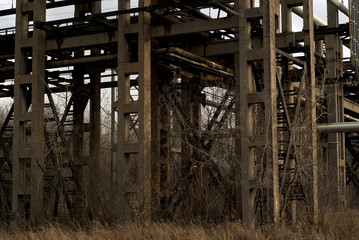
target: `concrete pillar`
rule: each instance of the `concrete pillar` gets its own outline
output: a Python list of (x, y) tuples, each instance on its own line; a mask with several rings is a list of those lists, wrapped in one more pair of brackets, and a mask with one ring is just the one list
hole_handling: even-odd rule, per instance
[[(129, 14), (123, 15), (119, 15), (118, 23), (118, 89), (119, 93), (118, 106), (118, 122), (119, 126), (118, 143), (118, 162), (116, 167), (118, 173), (116, 180), (118, 184), (119, 212), (119, 216), (120, 220), (124, 221), (132, 219), (143, 220), (149, 220), (151, 217), (151, 42), (150, 31), (151, 15), (147, 12), (138, 12), (138, 21), (131, 23)], [(138, 83), (138, 100), (134, 101), (130, 99), (130, 85), (133, 78), (137, 78)], [(119, 10), (130, 9), (130, 0), (118, 1)], [(137, 119), (138, 138), (132, 140), (133, 127), (130, 123)], [(139, 7), (149, 6), (152, 2), (149, 0), (140, 0)]]
[(90, 91), (90, 146), (89, 177), (89, 199), (90, 213), (94, 219), (95, 218), (99, 217), (101, 209), (102, 198), (101, 191), (101, 187), (105, 184), (102, 171), (104, 164), (100, 162), (101, 144), (101, 78), (101, 72), (96, 72), (94, 73), (90, 73), (90, 81), (91, 86)]
[[(328, 123), (344, 122), (343, 95), (343, 88), (338, 85), (338, 81), (342, 74), (342, 64), (340, 60), (342, 57), (342, 43), (338, 36), (333, 34), (331, 35), (326, 35), (325, 40), (327, 64), (326, 68), (327, 70), (327, 79), (328, 84), (326, 89), (327, 95)], [(345, 155), (344, 150), (345, 146), (344, 133), (328, 133), (328, 172), (327, 191), (329, 191), (330, 199), (328, 199), (329, 207), (331, 207), (335, 210), (345, 204), (346, 177), (345, 170)], [(328, 27), (334, 28), (339, 26), (338, 9), (328, 1), (327, 4), (328, 18)]]
[(44, 150), (44, 93), (45, 71), (45, 32), (39, 29), (34, 28), (30, 36), (30, 21), (37, 22), (44, 22), (46, 15), (46, 1), (17, 1), (15, 52), (15, 71), (14, 76), (15, 80), (14, 97), (14, 124), (13, 147), (13, 166), (12, 209), (14, 216), (27, 219), (33, 224), (39, 223), (43, 221), (43, 190), (44, 158), (43, 154)]
[[(100, 108), (99, 104), (100, 98), (100, 73), (90, 73), (91, 82), (92, 86), (97, 87), (97, 89), (92, 88), (90, 93), (84, 85), (84, 76), (87, 70), (82, 66), (74, 66), (72, 91), (73, 107), (73, 128), (71, 138), (71, 157), (74, 164), (72, 168), (77, 188), (76, 194), (73, 198), (73, 217), (77, 220), (84, 221), (87, 216), (86, 211), (86, 205), (88, 204), (90, 209), (90, 215), (95, 217), (93, 213), (97, 211), (98, 207), (93, 206), (98, 200), (96, 187), (99, 179), (99, 167), (100, 131)], [(88, 3), (75, 4), (75, 17), (79, 17), (84, 16), (88, 13), (97, 13), (101, 12), (101, 1), (89, 1)], [(85, 148), (84, 141), (85, 128), (84, 121), (84, 111), (86, 107), (89, 94), (91, 94), (90, 127), (90, 150), (88, 154)], [(75, 50), (75, 57), (81, 57), (85, 55), (85, 48), (79, 48)], [(89, 174), (86, 173), (85, 166), (89, 165)], [(89, 195), (88, 203), (85, 195)], [(89, 153), (91, 157), (87, 157)]]
[[(104, 165), (100, 158), (101, 152), (101, 75), (102, 69), (98, 69), (94, 68), (90, 74), (90, 86), (91, 84), (90, 93), (90, 131), (89, 166), (89, 185), (88, 189), (89, 203), (88, 205), (90, 209), (88, 210), (90, 215), (94, 219), (101, 217), (104, 201), (104, 197), (102, 193), (101, 189), (104, 189), (105, 179), (103, 175), (104, 171)], [(101, 1), (91, 2), (91, 6), (87, 7), (94, 13), (101, 13)], [(95, 49), (91, 49), (91, 55), (100, 55), (101, 53), (100, 49), (93, 48)]]
[[(236, 102), (241, 103), (236, 109), (236, 119), (240, 126), (241, 147), (240, 150), (242, 193), (242, 212), (243, 222), (249, 227), (254, 224), (256, 207), (255, 201), (256, 195), (260, 197), (260, 202), (266, 199), (266, 205), (259, 203), (267, 211), (259, 210), (266, 213), (267, 222), (271, 224), (279, 221), (279, 194), (278, 171), (278, 160), (276, 99), (277, 95), (276, 86), (276, 50), (275, 45), (276, 25), (276, 20), (280, 16), (276, 16), (276, 12), (278, 4), (277, 1), (260, 1), (260, 6), (256, 9), (251, 1), (241, 1), (239, 4), (239, 45), (240, 59), (239, 63), (240, 69), (240, 77), (237, 81)], [(263, 91), (259, 91), (252, 84), (253, 80), (252, 75), (251, 63), (256, 61), (261, 63), (264, 69), (263, 78), (264, 87)], [(257, 21), (258, 17), (262, 18), (263, 32), (262, 46), (252, 43), (251, 34), (251, 21)], [(264, 107), (265, 126), (262, 130), (258, 129), (255, 123), (255, 115), (260, 105)], [(258, 164), (264, 166), (259, 174), (255, 169)], [(259, 152), (265, 153), (265, 158), (261, 158)]]
[(314, 55), (315, 51), (314, 46), (314, 36), (313, 13), (313, 5), (312, 0), (303, 0), (303, 10), (304, 12), (303, 17), (304, 25), (303, 23), (304, 39), (304, 46), (307, 47), (308, 52), (306, 53), (307, 57), (307, 67), (306, 88), (307, 95), (306, 106), (306, 111), (308, 115), (308, 137), (307, 141), (309, 144), (309, 158), (311, 166), (309, 169), (312, 173), (310, 177), (310, 199), (309, 199), (313, 216), (313, 222), (316, 223), (318, 222), (318, 187), (317, 156), (317, 144), (316, 121), (316, 99), (315, 72), (315, 62)]

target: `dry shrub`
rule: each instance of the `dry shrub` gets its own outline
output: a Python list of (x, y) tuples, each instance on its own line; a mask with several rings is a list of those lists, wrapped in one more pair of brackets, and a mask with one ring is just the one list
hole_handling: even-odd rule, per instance
[(68, 226), (56, 224), (49, 224), (46, 226), (34, 228), (32, 227), (23, 227), (13, 224), (0, 227), (0, 239), (57, 239), (61, 240), (74, 239), (78, 240), (93, 239), (117, 239), (121, 240), (134, 239), (154, 239), (158, 240), (177, 239), (187, 239), (204, 240), (208, 239), (219, 240), (237, 240), (247, 239), (251, 240), (270, 239), (289, 239), (293, 240), (300, 239), (357, 239), (359, 235), (359, 211), (355, 210), (347, 210), (340, 213), (329, 212), (322, 215), (319, 224), (315, 226), (304, 221), (300, 221), (290, 226), (281, 225), (274, 227), (267, 226), (250, 229), (245, 228), (239, 221), (235, 222), (227, 222), (215, 225), (194, 223), (183, 224), (171, 222), (163, 223), (140, 224), (136, 223), (118, 224), (102, 224), (98, 222), (91, 222), (84, 228), (77, 226)]
[(326, 237), (326, 239), (358, 239), (359, 235), (359, 211), (355, 209), (350, 209), (340, 212), (331, 212), (327, 213), (322, 217), (318, 227), (318, 231), (320, 231), (322, 235)]
[(154, 239), (158, 240), (179, 239), (194, 239), (199, 240), (212, 239), (216, 239), (220, 240), (225, 239), (264, 239), (264, 235), (259, 231), (255, 231), (246, 229), (238, 222), (234, 223), (229, 223), (213, 226), (206, 226), (192, 224), (184, 225), (169, 223), (138, 224), (132, 223), (121, 225), (104, 225), (97, 223), (93, 223), (85, 229), (82, 229), (78, 227), (72, 227), (56, 225), (50, 225), (38, 228), (23, 228), (14, 225), (3, 227), (0, 231), (0, 239), (37, 239), (57, 239), (61, 240), (74, 239), (78, 240), (93, 239), (121, 239), (125, 240), (130, 239)]

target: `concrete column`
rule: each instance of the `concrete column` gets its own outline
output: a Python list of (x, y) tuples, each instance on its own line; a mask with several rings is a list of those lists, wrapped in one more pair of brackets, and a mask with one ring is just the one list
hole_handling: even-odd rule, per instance
[[(118, 87), (119, 91), (118, 108), (119, 136), (118, 155), (119, 160), (117, 164), (118, 173), (117, 180), (119, 188), (117, 192), (120, 206), (119, 213), (119, 218), (123, 221), (132, 219), (143, 220), (149, 220), (151, 217), (151, 112), (151, 42), (150, 31), (151, 15), (147, 12), (138, 12), (138, 21), (131, 23), (129, 14), (123, 15), (119, 15), (118, 23)], [(130, 81), (137, 75), (138, 87), (138, 100), (134, 101), (130, 99)], [(133, 129), (133, 119), (137, 119), (138, 138), (134, 141), (131, 140)], [(118, 1), (119, 10), (130, 9), (130, 0)], [(149, 6), (152, 2), (149, 0), (140, 0), (139, 7)], [(137, 44), (138, 48), (132, 47)]]
[[(329, 84), (327, 85), (328, 119), (329, 123), (343, 122), (344, 120), (342, 100), (343, 96), (343, 89), (338, 85), (338, 81), (342, 74), (341, 72), (342, 66), (340, 59), (342, 58), (341, 50), (342, 46), (341, 40), (334, 34), (332, 35), (326, 35), (325, 40), (327, 63), (326, 70), (327, 68), (327, 80)], [(330, 192), (329, 206), (336, 210), (345, 203), (346, 176), (345, 175), (345, 158), (343, 148), (344, 150), (345, 145), (343, 133), (328, 133), (328, 189), (326, 190)], [(328, 17), (328, 27), (339, 27), (338, 9), (328, 1), (327, 3)]]
[[(88, 209), (90, 216), (94, 219), (99, 218), (103, 214), (102, 210), (104, 207), (104, 201), (103, 191), (105, 183), (104, 172), (104, 163), (101, 164), (101, 158), (100, 160), (101, 152), (101, 75), (102, 69), (92, 69), (92, 72), (90, 74), (90, 86), (91, 84), (90, 93), (90, 131), (89, 166), (89, 185), (88, 189), (89, 203), (88, 205), (90, 209)], [(101, 1), (91, 2), (91, 7), (89, 7), (92, 13), (101, 13)], [(101, 53), (100, 49), (93, 48), (95, 49), (91, 49), (91, 55), (100, 55)]]
[(316, 97), (315, 90), (316, 92), (315, 81), (315, 62), (314, 55), (315, 51), (314, 46), (314, 36), (313, 13), (313, 5), (312, 0), (303, 0), (303, 12), (304, 10), (303, 18), (304, 44), (308, 51), (307, 54), (307, 66), (306, 89), (307, 94), (306, 111), (308, 115), (308, 137), (307, 141), (309, 144), (309, 155), (308, 155), (311, 165), (310, 169), (312, 173), (310, 177), (310, 189), (311, 187), (310, 196), (311, 194), (310, 201), (313, 217), (313, 222), (316, 223), (318, 222), (318, 183), (317, 160), (317, 145), (316, 122)]
[(278, 155), (277, 130), (277, 88), (276, 73), (277, 69), (276, 64), (276, 49), (275, 45), (276, 43), (275, 39), (276, 33), (276, 1), (265, 1), (264, 9), (263, 26), (264, 31), (263, 34), (263, 48), (265, 49), (264, 56), (264, 85), (265, 113), (266, 122), (268, 125), (266, 135), (266, 144), (268, 145), (266, 149), (266, 168), (267, 180), (267, 201), (268, 223), (278, 223), (279, 221), (280, 202), (279, 191)]
[(152, 183), (152, 215), (154, 219), (158, 219), (167, 206), (167, 200), (171, 193), (170, 184), (171, 175), (170, 170), (170, 143), (171, 119), (170, 110), (168, 104), (164, 98), (164, 94), (168, 94), (168, 92), (164, 92), (160, 86), (162, 81), (165, 83), (173, 79), (164, 79), (159, 77), (157, 70), (158, 70), (158, 66), (154, 60), (152, 67), (151, 109), (152, 111), (151, 121), (152, 151), (152, 169), (151, 173)]
[(44, 150), (44, 93), (45, 71), (45, 32), (36, 28), (33, 29), (32, 35), (30, 35), (29, 25), (30, 21), (37, 22), (44, 22), (46, 15), (46, 1), (36, 1), (32, 2), (24, 1), (17, 1), (16, 27), (15, 52), (15, 71), (14, 76), (15, 80), (14, 97), (14, 124), (13, 147), (13, 175), (12, 198), (12, 210), (15, 217), (25, 218), (33, 224), (39, 223), (43, 221), (43, 184), (44, 158), (43, 154)]
[[(256, 207), (259, 206), (267, 210), (262, 209), (258, 211), (266, 212), (267, 222), (271, 224), (279, 221), (279, 194), (278, 171), (278, 160), (276, 98), (277, 97), (276, 82), (276, 50), (275, 46), (276, 24), (276, 12), (278, 5), (278, 1), (260, 1), (260, 8), (253, 8), (254, 4), (250, 1), (241, 1), (239, 4), (239, 48), (240, 56), (239, 67), (239, 78), (236, 83), (237, 88), (236, 93), (236, 101), (240, 104), (236, 108), (236, 123), (240, 122), (240, 152), (237, 147), (237, 154), (240, 154), (241, 167), (242, 197), (242, 218), (244, 223), (249, 227), (254, 224)], [(264, 68), (263, 79), (264, 88), (262, 92), (254, 87), (251, 64), (256, 61)], [(254, 43), (251, 38), (251, 22), (258, 23), (257, 18), (250, 18), (252, 12), (261, 17), (263, 26), (263, 39)], [(255, 114), (261, 111), (259, 105), (264, 106), (264, 111), (265, 123), (264, 128), (258, 128)], [(255, 204), (256, 194), (261, 199), (266, 198), (266, 207), (260, 199), (259, 204)], [(266, 166), (261, 168), (262, 173), (258, 173), (255, 168), (259, 165)], [(259, 152), (265, 152), (265, 158), (261, 158)], [(239, 141), (235, 142), (238, 146)], [(258, 219), (260, 222), (264, 219)]]
[(94, 73), (90, 73), (90, 81), (91, 86), (90, 93), (90, 151), (89, 174), (89, 197), (90, 213), (92, 216), (92, 218), (96, 218), (100, 215), (102, 199), (101, 192), (101, 186), (104, 187), (104, 183), (103, 172), (100, 170), (103, 170), (103, 165), (100, 161), (101, 145), (101, 72), (96, 72)]

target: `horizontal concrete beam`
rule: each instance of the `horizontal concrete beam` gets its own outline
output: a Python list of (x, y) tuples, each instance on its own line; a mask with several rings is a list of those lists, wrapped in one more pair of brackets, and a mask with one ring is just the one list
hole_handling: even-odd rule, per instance
[(225, 29), (238, 28), (239, 20), (237, 16), (227, 18), (211, 19), (193, 21), (189, 22), (177, 23), (169, 25), (165, 25), (155, 26), (151, 28), (151, 37), (163, 37), (174, 36), (178, 35), (195, 33), (213, 31)]
[(113, 43), (117, 43), (117, 32), (107, 32), (105, 33), (99, 33), (73, 37), (69, 37), (58, 39), (51, 39), (46, 41), (46, 50), (49, 51), (61, 49), (68, 49), (82, 47), (87, 47), (106, 44)]
[[(162, 37), (174, 36), (178, 35), (212, 31), (227, 29), (237, 29), (239, 21), (237, 16), (233, 16), (228, 18), (212, 19), (201, 20), (189, 22), (179, 23), (168, 25), (153, 26), (151, 30), (151, 35), (153, 38)], [(46, 43), (46, 50), (48, 51), (64, 49), (69, 49), (81, 47), (87, 47), (112, 43), (117, 43), (117, 32), (105, 32), (103, 33), (98, 33), (81, 36), (69, 37), (58, 39), (49, 39)], [(203, 49), (206, 53), (197, 55), (204, 56), (222, 55), (235, 52), (238, 47), (237, 39), (231, 41), (235, 41), (230, 43), (231, 39), (209, 43), (205, 45), (202, 44), (198, 47)], [(279, 45), (276, 46), (280, 48), (281, 43), (287, 46), (288, 38), (292, 39), (292, 42), (296, 41), (299, 42), (304, 38), (304, 34), (298, 33), (294, 33), (278, 34), (276, 38)], [(323, 40), (324, 36), (316, 36), (316, 40)]]

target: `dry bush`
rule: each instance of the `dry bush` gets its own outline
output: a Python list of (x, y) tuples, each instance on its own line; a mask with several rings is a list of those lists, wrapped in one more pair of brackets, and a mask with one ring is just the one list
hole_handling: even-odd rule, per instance
[(239, 221), (233, 222), (228, 222), (216, 225), (192, 223), (182, 224), (172, 222), (162, 223), (140, 224), (133, 223), (106, 225), (95, 222), (91, 222), (84, 228), (77, 226), (67, 226), (56, 224), (50, 224), (46, 226), (35, 228), (26, 228), (13, 224), (0, 227), (0, 239), (59, 239), (63, 240), (70, 239), (75, 239), (79, 240), (86, 239), (164, 239), (194, 239), (198, 240), (205, 239), (225, 240), (258, 239), (289, 239), (293, 240), (298, 239), (356, 239), (359, 235), (359, 211), (355, 210), (347, 210), (343, 212), (336, 214), (332, 212), (324, 214), (321, 218), (319, 224), (315, 226), (303, 221), (299, 221), (291, 226), (280, 225), (275, 227), (271, 226), (259, 227), (252, 229), (245, 228)]
[(75, 239), (79, 240), (86, 239), (166, 239), (253, 239), (264, 239), (264, 235), (260, 232), (253, 231), (245, 229), (240, 223), (227, 223), (222, 225), (212, 226), (202, 226), (191, 224), (185, 226), (171, 223), (145, 224), (131, 224), (106, 226), (92, 222), (91, 226), (84, 230), (77, 228), (55, 225), (38, 228), (23, 229), (16, 226), (12, 226), (4, 228), (0, 231), (0, 239), (59, 239), (63, 240), (70, 239)]

